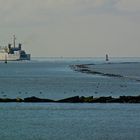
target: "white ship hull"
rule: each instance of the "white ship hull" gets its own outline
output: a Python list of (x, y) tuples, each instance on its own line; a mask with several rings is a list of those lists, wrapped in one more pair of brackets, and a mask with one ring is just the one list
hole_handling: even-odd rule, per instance
[(15, 61), (26, 60), (30, 60), (30, 54), (27, 54), (26, 57), (23, 57), (19, 54), (12, 54), (4, 53), (0, 53), (0, 61), (6, 61), (4, 60), (11, 61)]

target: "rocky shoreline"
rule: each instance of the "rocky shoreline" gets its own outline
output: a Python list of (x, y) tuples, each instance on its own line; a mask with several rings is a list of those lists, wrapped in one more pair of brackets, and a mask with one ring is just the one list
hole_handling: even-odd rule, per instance
[(81, 96), (76, 96), (63, 99), (57, 100), (48, 99), (35, 97), (35, 96), (24, 98), (25, 99), (19, 98), (12, 99), (10, 98), (0, 98), (0, 103), (14, 102), (23, 103), (21, 102), (28, 103), (140, 103), (140, 95), (138, 96), (121, 96), (117, 98), (111, 97), (113, 96), (103, 97), (95, 97), (91, 96), (87, 97), (83, 96), (79, 97)]

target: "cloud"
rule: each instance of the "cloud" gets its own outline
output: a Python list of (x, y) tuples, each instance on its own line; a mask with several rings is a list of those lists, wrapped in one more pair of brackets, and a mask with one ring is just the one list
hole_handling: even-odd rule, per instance
[[(105, 1), (108, 1), (106, 0), (46, 0), (45, 4), (46, 2), (46, 6), (50, 7), (51, 8), (58, 6), (62, 6), (60, 7), (67, 6), (76, 6), (74, 5), (78, 6), (83, 5), (88, 5), (97, 6), (101, 5), (105, 3)], [(42, 1), (43, 3), (43, 0)]]
[[(21, 7), (30, 8), (32, 11), (35, 7), (37, 8), (38, 6), (38, 9), (43, 8), (47, 8), (49, 9), (59, 7), (64, 8), (65, 6), (69, 7), (67, 6), (80, 6), (84, 5), (85, 6), (90, 5), (94, 7), (99, 6), (103, 4), (107, 1), (109, 0), (38, 0), (40, 1), (36, 0), (26, 0), (22, 1), (16, 0), (0, 0), (0, 6), (1, 10), (16, 10), (16, 8)], [(25, 9), (25, 13), (26, 11), (28, 9)]]
[(140, 12), (140, 0), (122, 0), (118, 1), (117, 5), (118, 9), (123, 11), (130, 12)]
[[(115, 55), (120, 53), (122, 54), (131, 54), (132, 51), (136, 51), (133, 54), (137, 53), (138, 56), (140, 52), (135, 50), (140, 50), (136, 47), (140, 45), (139, 38), (140, 35), (139, 22), (136, 21), (137, 17), (132, 19), (135, 15), (136, 11), (132, 14), (135, 9), (139, 10), (140, 1), (132, 0), (0, 0), (0, 15), (1, 23), (0, 21), (1, 34), (0, 32), (1, 37), (5, 35), (5, 37), (10, 34), (14, 32), (21, 40), (25, 40), (27, 51), (29, 47), (34, 55), (61, 56), (61, 55), (70, 56), (74, 55), (75, 56), (92, 56), (104, 55), (106, 51), (111, 53)], [(130, 49), (128, 53), (126, 50), (126, 47)], [(135, 46), (135, 49), (134, 49), (130, 46)], [(121, 52), (118, 51), (121, 50)]]
[(89, 9), (98, 8), (105, 4), (108, 0), (23, 0), (25, 1), (17, 0), (0, 0), (0, 19), (2, 19), (0, 25), (9, 26), (28, 26), (40, 25), (45, 24), (53, 19), (53, 17), (59, 20), (59, 15), (60, 17), (67, 16), (74, 16), (78, 13), (79, 13), (83, 10)]
[(18, 26), (42, 26), (55, 21), (56, 22), (60, 22), (58, 21), (62, 19), (60, 18), (71, 18), (75, 16), (80, 17), (78, 16), (91, 15), (97, 15), (104, 14), (105, 16), (111, 14), (109, 15), (114, 15), (114, 16), (118, 14), (122, 16), (126, 16), (122, 14), (127, 12), (127, 17), (132, 11), (134, 14), (138, 12), (135, 12), (140, 10), (140, 1), (138, 0), (23, 0), (25, 1), (19, 0), (0, 0), (0, 19), (2, 19), (0, 23), (0, 26), (12, 27), (13, 26), (17, 27)]

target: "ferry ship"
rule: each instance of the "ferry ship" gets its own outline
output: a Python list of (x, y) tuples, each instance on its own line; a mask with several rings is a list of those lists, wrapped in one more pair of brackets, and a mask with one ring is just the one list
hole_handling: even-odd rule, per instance
[(22, 44), (20, 42), (17, 47), (15, 41), (16, 39), (15, 34), (13, 37), (13, 45), (11, 44), (7, 44), (9, 45), (4, 47), (0, 46), (0, 61), (15, 61), (26, 60), (30, 60), (31, 56), (30, 54), (26, 54), (26, 53), (23, 49), (22, 51), (22, 46), (21, 48)]

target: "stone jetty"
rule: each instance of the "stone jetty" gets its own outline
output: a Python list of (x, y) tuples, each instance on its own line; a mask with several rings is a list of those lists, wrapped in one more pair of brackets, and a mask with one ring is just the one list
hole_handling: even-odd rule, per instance
[(92, 68), (92, 70), (88, 68), (90, 67), (87, 66), (91, 65), (95, 65), (93, 64), (81, 64), (77, 65), (72, 65), (70, 66), (72, 70), (73, 69), (75, 71), (83, 73), (92, 74), (97, 74), (102, 76), (113, 77), (123, 78), (123, 76), (119, 74), (105, 73), (93, 70)]

